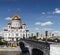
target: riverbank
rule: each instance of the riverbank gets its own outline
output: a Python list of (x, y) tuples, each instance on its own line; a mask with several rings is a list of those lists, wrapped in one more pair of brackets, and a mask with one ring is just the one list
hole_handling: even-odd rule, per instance
[(0, 55), (22, 55), (20, 51), (0, 51)]
[(4, 47), (0, 48), (0, 51), (21, 51), (20, 47), (18, 46), (16, 47)]

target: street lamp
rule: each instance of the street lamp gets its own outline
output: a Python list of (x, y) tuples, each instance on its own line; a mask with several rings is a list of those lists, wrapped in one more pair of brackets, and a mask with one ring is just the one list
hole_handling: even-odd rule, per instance
[(45, 45), (46, 53), (47, 55), (47, 50), (48, 44), (47, 39), (48, 35), (48, 31), (45, 31), (46, 40), (45, 43), (46, 47)]
[(45, 31), (46, 41), (47, 42), (48, 31)]

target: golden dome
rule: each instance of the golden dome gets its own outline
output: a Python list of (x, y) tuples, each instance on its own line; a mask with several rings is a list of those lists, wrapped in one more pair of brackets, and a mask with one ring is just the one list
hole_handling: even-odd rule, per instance
[(22, 25), (26, 25), (26, 23), (22, 23)]
[(12, 19), (13, 20), (21, 20), (21, 19), (18, 15), (17, 13)]

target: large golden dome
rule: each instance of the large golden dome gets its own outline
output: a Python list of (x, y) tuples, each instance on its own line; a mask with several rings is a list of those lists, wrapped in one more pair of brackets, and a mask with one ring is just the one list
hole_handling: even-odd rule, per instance
[(21, 19), (18, 15), (17, 13), (15, 16), (13, 16), (12, 20), (21, 20)]

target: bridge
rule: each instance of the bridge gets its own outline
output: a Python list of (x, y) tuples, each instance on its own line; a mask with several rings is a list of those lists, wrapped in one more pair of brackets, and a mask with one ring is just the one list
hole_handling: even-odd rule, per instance
[[(52, 44), (54, 42), (38, 41), (39, 40), (23, 39), (19, 41), (21, 41), (27, 43), (30, 47), (32, 47), (32, 50), (31, 51), (33, 52), (33, 55), (36, 55), (39, 54), (39, 55), (50, 55), (50, 44)], [(36, 50), (36, 51), (33, 50)], [(38, 51), (36, 52), (36, 51)], [(34, 53), (36, 53), (34, 54)]]

